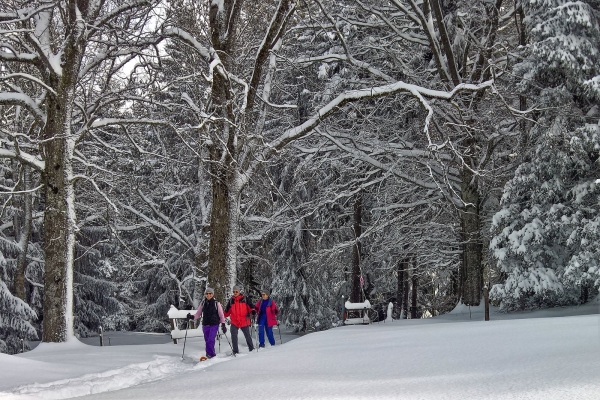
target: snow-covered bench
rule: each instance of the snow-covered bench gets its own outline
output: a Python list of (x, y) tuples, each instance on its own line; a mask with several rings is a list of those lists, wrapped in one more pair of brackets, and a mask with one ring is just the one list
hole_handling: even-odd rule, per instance
[[(371, 307), (370, 301), (366, 300), (361, 303), (352, 303), (348, 301), (344, 304), (345, 311), (343, 325), (365, 324), (369, 324), (371, 321), (368, 315), (368, 311)], [(353, 314), (357, 314), (359, 317), (348, 318), (348, 310)]]
[[(174, 306), (172, 304), (168, 312), (168, 316), (170, 320), (171, 330), (171, 336), (173, 340), (174, 344), (177, 344), (177, 339), (181, 339), (185, 337), (186, 333), (185, 329), (179, 329), (176, 320), (187, 320), (187, 314), (190, 313), (194, 314), (196, 312), (193, 310), (179, 310)], [(194, 321), (190, 321), (188, 326), (187, 333), (187, 338), (198, 337), (203, 337), (202, 329), (200, 325), (196, 326), (195, 327), (196, 323)]]

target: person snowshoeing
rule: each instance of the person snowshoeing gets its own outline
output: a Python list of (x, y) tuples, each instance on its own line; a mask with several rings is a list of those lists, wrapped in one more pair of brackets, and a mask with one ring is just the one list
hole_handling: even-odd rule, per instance
[(257, 321), (258, 319), (259, 341), (259, 347), (264, 348), (265, 346), (265, 330), (269, 342), (272, 346), (276, 345), (273, 333), (273, 326), (277, 325), (277, 317), (279, 310), (274, 300), (269, 297), (270, 294), (268, 290), (261, 290), (261, 299), (255, 304), (255, 309), (258, 314)]
[(188, 320), (194, 320), (199, 319), (202, 315), (202, 328), (206, 344), (205, 349), (207, 355), (199, 360), (209, 359), (216, 356), (215, 349), (215, 340), (218, 332), (219, 324), (221, 324), (222, 333), (227, 333), (227, 329), (225, 325), (225, 316), (221, 304), (214, 299), (214, 290), (208, 286), (205, 291), (205, 299), (201, 302), (197, 311), (193, 316), (190, 312), (187, 315)]
[(244, 335), (249, 351), (253, 351), (254, 347), (249, 327), (251, 323), (251, 313), (255, 313), (248, 300), (241, 292), (241, 288), (237, 285), (233, 287), (233, 295), (229, 300), (226, 306), (224, 315), (226, 317), (230, 317), (231, 325), (231, 335), (233, 351), (234, 354), (239, 353), (238, 342), (238, 331), (241, 330)]

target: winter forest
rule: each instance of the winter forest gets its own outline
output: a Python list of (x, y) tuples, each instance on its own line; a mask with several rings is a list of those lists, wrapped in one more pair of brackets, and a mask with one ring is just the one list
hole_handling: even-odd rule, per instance
[(234, 285), (241, 285), (251, 298), (267, 288), (280, 305), (282, 322), (296, 331), (324, 330), (338, 325), (344, 300), (369, 301), (383, 315), (391, 301), (394, 318), (424, 318), (447, 313), (460, 303), (477, 307), (488, 290), (491, 302), (505, 312), (586, 303), (599, 293), (600, 275), (600, 0), (1, 0), (0, 7), (0, 352), (11, 354), (21, 352), (21, 339), (60, 342), (89, 335), (99, 329), (151, 332), (169, 332), (168, 308), (196, 309), (208, 284), (215, 289), (215, 297), (224, 302)]

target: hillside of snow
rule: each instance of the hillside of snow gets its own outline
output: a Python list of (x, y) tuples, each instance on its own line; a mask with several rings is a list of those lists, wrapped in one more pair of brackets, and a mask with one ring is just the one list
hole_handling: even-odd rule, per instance
[(242, 346), (242, 354), (235, 358), (224, 356), (228, 348), (227, 342), (221, 342), (221, 354), (215, 359), (200, 363), (194, 363), (203, 352), (203, 339), (187, 340), (185, 360), (181, 361), (182, 344), (157, 344), (137, 346), (88, 346), (78, 342), (54, 345), (43, 344), (31, 352), (16, 356), (0, 354), (0, 399), (62, 399), (82, 396), (87, 399), (161, 399), (192, 398), (331, 399), (367, 398), (436, 399), (600, 399), (600, 306), (597, 299), (586, 306), (515, 314), (493, 314), (491, 322), (481, 321), (479, 310), (471, 310), (471, 321), (465, 310), (458, 310), (453, 314), (431, 319), (398, 321), (362, 326), (348, 326), (310, 334), (280, 345), (257, 352), (250, 353)]

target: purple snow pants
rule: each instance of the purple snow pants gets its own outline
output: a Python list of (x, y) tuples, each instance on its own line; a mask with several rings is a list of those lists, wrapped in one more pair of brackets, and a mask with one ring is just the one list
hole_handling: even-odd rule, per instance
[(215, 349), (215, 341), (218, 331), (219, 325), (205, 326), (203, 325), (202, 327), (206, 345), (206, 356), (210, 358), (216, 356)]

